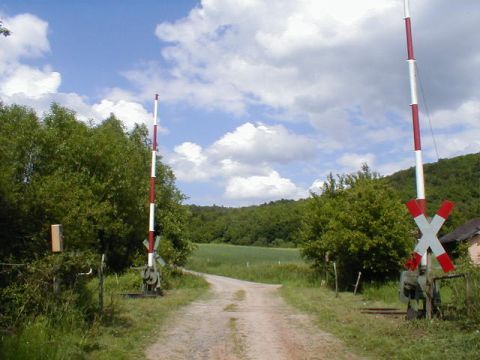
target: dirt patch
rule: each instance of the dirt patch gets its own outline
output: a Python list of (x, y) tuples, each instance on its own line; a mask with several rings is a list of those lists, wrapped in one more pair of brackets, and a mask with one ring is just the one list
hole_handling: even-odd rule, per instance
[(174, 360), (187, 359), (224, 360), (263, 359), (267, 360), (348, 359), (359, 359), (355, 355), (347, 351), (341, 342), (335, 337), (316, 328), (308, 316), (299, 312), (285, 303), (278, 293), (279, 285), (270, 285), (243, 281), (215, 275), (203, 275), (212, 286), (211, 295), (207, 298), (193, 303), (172, 317), (168, 325), (163, 328), (156, 343), (146, 350), (147, 359), (165, 359)]

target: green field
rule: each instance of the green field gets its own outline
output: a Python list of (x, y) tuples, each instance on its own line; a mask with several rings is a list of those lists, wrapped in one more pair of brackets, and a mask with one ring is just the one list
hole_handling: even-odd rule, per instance
[(383, 285), (369, 284), (364, 287), (364, 293), (355, 296), (350, 292), (342, 292), (336, 298), (334, 291), (322, 286), (320, 280), (300, 258), (298, 250), (221, 245), (213, 244), (200, 244), (190, 260), (188, 267), (193, 270), (254, 281), (283, 284), (280, 292), (286, 301), (303, 312), (310, 313), (320, 328), (343, 340), (352, 351), (358, 354), (378, 359), (480, 359), (480, 323), (477, 330), (463, 330), (456, 321), (431, 320), (407, 321), (402, 317), (392, 318), (379, 315), (370, 315), (361, 313), (361, 308), (372, 307), (395, 307), (401, 310), (406, 306), (398, 302), (396, 283)]
[(277, 284), (288, 282), (304, 283), (314, 281), (313, 273), (307, 265), (302, 260), (298, 249), (272, 248), (226, 245), (224, 244), (198, 244), (186, 267), (192, 270), (208, 273), (233, 277), (244, 280)]

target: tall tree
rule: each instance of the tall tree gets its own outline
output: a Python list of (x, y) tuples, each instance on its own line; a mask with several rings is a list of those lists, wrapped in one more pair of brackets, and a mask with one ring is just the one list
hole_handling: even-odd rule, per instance
[[(118, 270), (128, 265), (137, 250), (144, 250), (142, 242), (148, 231), (148, 197), (150, 166), (150, 155), (148, 133), (145, 126), (137, 126), (130, 133), (126, 132), (120, 120), (112, 115), (97, 126), (91, 126), (77, 120), (75, 113), (54, 103), (49, 113), (40, 121), (33, 112), (25, 108), (16, 106), (0, 106), (0, 200), (3, 205), (0, 211), (0, 222), (8, 224), (7, 230), (0, 231), (0, 242), (5, 245), (0, 248), (0, 255), (4, 257), (13, 256), (21, 258), (48, 252), (50, 225), (56, 223), (64, 224), (65, 243), (68, 249), (89, 250), (107, 253), (110, 266)], [(164, 242), (171, 245), (165, 259), (181, 262), (190, 250), (188, 238), (184, 236), (185, 210), (181, 205), (184, 196), (176, 188), (173, 172), (159, 161), (157, 165), (160, 170), (157, 177), (158, 205), (158, 222), (164, 230)]]

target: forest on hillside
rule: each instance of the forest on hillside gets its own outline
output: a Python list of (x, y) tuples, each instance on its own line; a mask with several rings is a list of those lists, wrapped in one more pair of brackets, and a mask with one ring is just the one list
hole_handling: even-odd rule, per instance
[(297, 234), (303, 211), (304, 201), (282, 200), (256, 206), (252, 206), (240, 208), (229, 208), (218, 206), (204, 206), (188, 205), (191, 215), (191, 219), (187, 227), (191, 239), (196, 242), (203, 243), (217, 242), (241, 245), (288, 247), (294, 247), (298, 245), (298, 238)]
[[(189, 205), (192, 217), (188, 224), (188, 231), (192, 240), (199, 243), (227, 243), (241, 245), (270, 246), (281, 247), (299, 246), (302, 241), (299, 232), (305, 219), (305, 210), (312, 198), (295, 201), (291, 200), (281, 200), (260, 205), (240, 208), (232, 208), (216, 206), (203, 206)], [(442, 229), (442, 233), (447, 233), (471, 219), (480, 216), (480, 153), (456, 157), (449, 159), (441, 159), (435, 163), (428, 164), (424, 166), (429, 213), (434, 214), (443, 200), (447, 199), (455, 202), (455, 209), (451, 217)], [(415, 197), (415, 171), (413, 167), (388, 176), (376, 179), (375, 181), (384, 182), (392, 188), (399, 199), (404, 203)], [(338, 174), (337, 178), (346, 174)]]

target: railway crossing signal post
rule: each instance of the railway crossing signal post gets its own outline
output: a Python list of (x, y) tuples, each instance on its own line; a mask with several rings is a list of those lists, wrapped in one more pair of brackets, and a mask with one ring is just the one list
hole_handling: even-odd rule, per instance
[(416, 189), (417, 195), (415, 200), (410, 201), (407, 205), (417, 224), (422, 235), (415, 249), (414, 255), (407, 265), (408, 271), (402, 273), (400, 283), (400, 298), (408, 304), (410, 311), (412, 304), (415, 304), (412, 317), (417, 317), (419, 300), (423, 300), (426, 318), (431, 318), (436, 297), (439, 301), (439, 293), (435, 286), (431, 269), (431, 254), (433, 250), (445, 273), (455, 268), (436, 236), (437, 232), (453, 208), (453, 203), (445, 202), (431, 221), (427, 220), (427, 203), (425, 193), (419, 114), (417, 83), (417, 72), (416, 59), (414, 53), (412, 26), (411, 22), (409, 0), (404, 0), (404, 16), (406, 32), (407, 48), (411, 101), (411, 108), (415, 157)]
[(160, 238), (159, 236), (156, 243), (155, 228), (156, 230), (155, 219), (156, 182), (157, 138), (157, 120), (158, 98), (158, 94), (156, 94), (154, 104), (153, 131), (153, 136), (151, 160), (150, 192), (149, 211), (148, 245), (147, 248), (148, 250), (147, 265), (143, 270), (142, 274), (145, 294), (161, 294), (160, 273), (156, 266), (156, 252)]

